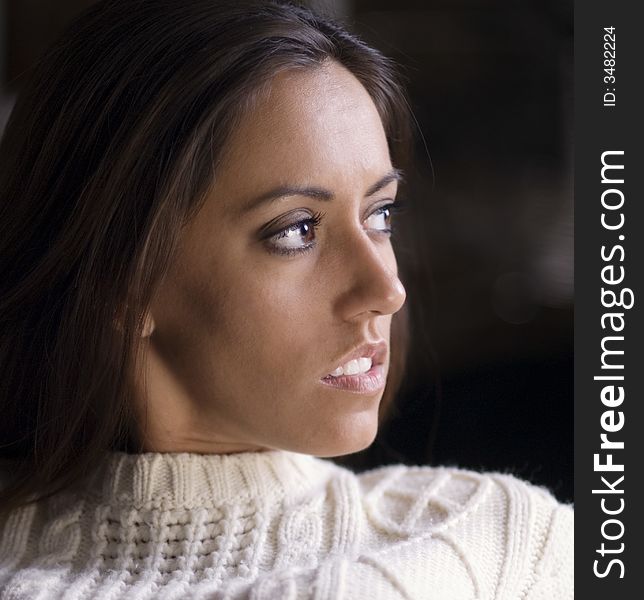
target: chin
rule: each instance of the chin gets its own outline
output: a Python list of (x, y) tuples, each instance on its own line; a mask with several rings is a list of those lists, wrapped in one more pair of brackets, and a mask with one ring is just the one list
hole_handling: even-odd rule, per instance
[(370, 446), (375, 440), (378, 430), (378, 424), (377, 415), (366, 422), (357, 423), (354, 421), (350, 423), (344, 423), (338, 427), (324, 439), (317, 437), (307, 450), (300, 451), (319, 457), (335, 457), (342, 456), (359, 452)]

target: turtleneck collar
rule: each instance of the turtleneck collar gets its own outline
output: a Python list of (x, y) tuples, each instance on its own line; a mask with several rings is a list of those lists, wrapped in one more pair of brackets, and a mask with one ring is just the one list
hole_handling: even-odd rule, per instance
[(267, 502), (281, 499), (287, 496), (291, 498), (301, 496), (324, 484), (332, 473), (340, 468), (332, 462), (308, 455), (281, 450), (229, 454), (155, 453), (128, 454), (123, 452), (111, 452), (97, 471), (98, 490), (102, 490), (102, 499), (107, 503), (138, 507), (187, 508), (205, 507), (257, 497)]

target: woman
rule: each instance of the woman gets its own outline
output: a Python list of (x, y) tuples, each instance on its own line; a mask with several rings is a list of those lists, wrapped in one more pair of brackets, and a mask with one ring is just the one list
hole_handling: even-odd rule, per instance
[(40, 62), (17, 103), (1, 144), (0, 359), (2, 367), (0, 446), (6, 464), (0, 501), (0, 598), (174, 598), (279, 599), (572, 598), (572, 510), (542, 490), (504, 475), (395, 464), (358, 475), (323, 458), (354, 453), (372, 444), (381, 415), (399, 383), (404, 351), (404, 297), (390, 235), (409, 131), (405, 98), (391, 62), (330, 21), (283, 2), (112, 0), (95, 3)]

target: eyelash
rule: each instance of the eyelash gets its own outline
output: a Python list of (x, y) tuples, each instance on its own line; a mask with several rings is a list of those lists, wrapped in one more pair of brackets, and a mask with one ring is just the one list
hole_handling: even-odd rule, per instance
[[(279, 239), (284, 236), (286, 232), (297, 229), (305, 224), (311, 226), (315, 232), (320, 224), (326, 213), (316, 212), (310, 217), (300, 220), (282, 229), (269, 237), (268, 239)], [(279, 248), (275, 246), (270, 247), (271, 252), (281, 255), (291, 256), (309, 251), (315, 245), (315, 241), (309, 244), (299, 248)], [(370, 214), (368, 218), (381, 213), (388, 209), (390, 213), (390, 220), (393, 214), (402, 212), (403, 208), (403, 202), (398, 199), (390, 203), (383, 205)], [(391, 236), (395, 229), (390, 225), (387, 229), (375, 230), (376, 231)]]

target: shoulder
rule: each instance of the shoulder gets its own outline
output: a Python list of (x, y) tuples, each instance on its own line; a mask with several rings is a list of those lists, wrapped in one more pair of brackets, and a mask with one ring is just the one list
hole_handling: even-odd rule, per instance
[[(448, 571), (454, 575), (459, 573), (469, 580), (472, 593), (483, 596), (490, 594), (498, 598), (572, 598), (573, 540), (573, 508), (558, 502), (548, 490), (503, 473), (482, 473), (456, 468), (395, 465), (357, 474), (368, 519), (377, 530), (390, 537), (408, 543), (411, 554), (431, 547), (437, 578)], [(396, 546), (398, 556), (405, 557), (405, 544)]]
[[(388, 528), (399, 533), (417, 533), (426, 527), (430, 530), (444, 529), (476, 517), (489, 524), (511, 522), (514, 527), (542, 524), (543, 518), (559, 510), (572, 517), (572, 506), (559, 503), (547, 489), (522, 480), (512, 475), (495, 472), (480, 472), (452, 467), (440, 467), (392, 465), (360, 473), (357, 477), (366, 505)], [(395, 518), (404, 513), (404, 519)]]

